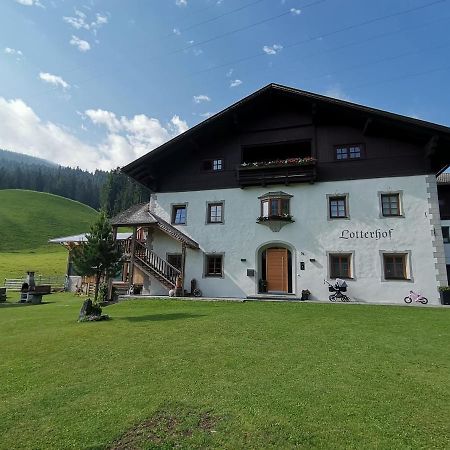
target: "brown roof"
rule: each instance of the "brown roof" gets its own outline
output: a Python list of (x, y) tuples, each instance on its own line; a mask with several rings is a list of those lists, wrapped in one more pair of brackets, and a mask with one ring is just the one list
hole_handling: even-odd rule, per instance
[(113, 226), (151, 226), (155, 227), (191, 248), (195, 249), (199, 249), (199, 244), (182, 232), (174, 227), (154, 213), (149, 210), (149, 203), (143, 203), (134, 205), (128, 209), (118, 214), (110, 220)]
[(393, 113), (335, 98), (325, 96), (274, 83), (271, 83), (258, 90), (221, 111), (151, 151), (121, 168), (122, 172), (139, 181), (140, 181), (141, 173), (143, 167), (151, 162), (162, 152), (182, 141), (186, 141), (202, 131), (209, 126), (224, 120), (227, 116), (232, 115), (245, 104), (250, 102), (266, 93), (277, 92), (289, 94), (297, 98), (307, 99), (318, 104), (334, 105), (342, 108), (389, 121), (400, 124), (409, 125), (426, 132), (431, 135), (437, 134), (446, 136), (450, 136), (450, 128), (445, 126)]

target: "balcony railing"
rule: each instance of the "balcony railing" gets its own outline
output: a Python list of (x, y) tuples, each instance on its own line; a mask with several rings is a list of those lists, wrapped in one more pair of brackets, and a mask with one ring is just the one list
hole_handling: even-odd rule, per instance
[(275, 184), (283, 184), (287, 185), (291, 183), (314, 182), (317, 176), (316, 171), (316, 159), (308, 158), (300, 162), (288, 163), (251, 163), (239, 166), (237, 170), (237, 176), (238, 182), (241, 187), (250, 186), (263, 186)]

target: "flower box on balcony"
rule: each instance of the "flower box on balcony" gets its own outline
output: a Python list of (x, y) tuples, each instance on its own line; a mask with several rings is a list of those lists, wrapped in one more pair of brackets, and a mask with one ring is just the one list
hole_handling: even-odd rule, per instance
[(287, 224), (295, 222), (291, 215), (285, 214), (286, 215), (281, 215), (273, 216), (275, 215), (265, 217), (261, 216), (257, 218), (257, 223), (265, 225), (269, 227), (273, 232), (277, 232)]
[(277, 160), (266, 162), (262, 162), (244, 163), (239, 166), (237, 173), (238, 181), (241, 187), (250, 186), (277, 184), (285, 184), (307, 182), (314, 182), (316, 178), (316, 160), (313, 158), (292, 158), (285, 160)]

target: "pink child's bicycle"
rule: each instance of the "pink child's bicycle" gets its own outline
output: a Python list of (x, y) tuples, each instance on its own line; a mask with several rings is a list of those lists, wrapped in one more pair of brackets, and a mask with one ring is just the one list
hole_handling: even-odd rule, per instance
[(405, 303), (409, 304), (413, 302), (413, 301), (416, 302), (424, 304), (426, 304), (428, 303), (428, 299), (420, 294), (410, 291), (409, 295), (408, 296), (404, 298)]

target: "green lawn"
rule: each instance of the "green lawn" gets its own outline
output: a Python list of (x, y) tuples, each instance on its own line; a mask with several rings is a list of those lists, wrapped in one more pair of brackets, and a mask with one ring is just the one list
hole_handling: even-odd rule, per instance
[(68, 253), (66, 249), (59, 245), (54, 245), (50, 247), (45, 247), (29, 250), (25, 250), (14, 252), (0, 252), (0, 286), (3, 286), (4, 278), (19, 278), (24, 276), (28, 270), (32, 270), (39, 274), (48, 276), (57, 275), (64, 275), (66, 272)]
[(118, 448), (224, 448), (229, 449), (340, 448), (367, 449), (448, 448), (450, 440), (450, 310), (441, 308), (396, 307), (299, 303), (250, 303), (159, 301), (142, 300), (123, 302), (104, 309), (113, 319), (106, 322), (77, 324), (76, 317), (82, 300), (69, 294), (55, 294), (47, 298), (50, 303), (37, 306), (0, 306), (0, 448), (61, 449), (68, 448), (83, 449)]

